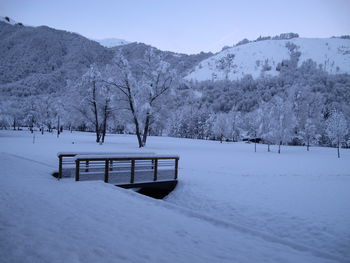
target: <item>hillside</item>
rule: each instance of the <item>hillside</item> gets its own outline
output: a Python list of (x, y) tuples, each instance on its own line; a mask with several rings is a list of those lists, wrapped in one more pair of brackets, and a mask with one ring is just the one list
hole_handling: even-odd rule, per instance
[(299, 65), (303, 62), (309, 59), (315, 61), (318, 65), (331, 74), (350, 73), (350, 40), (338, 38), (317, 39), (301, 38), (292, 38), (294, 39), (274, 40), (268, 40), (252, 42), (226, 49), (198, 64), (189, 75), (185, 79), (198, 81), (211, 80), (225, 80), (223, 79), (236, 80), (241, 78), (245, 75), (250, 74), (255, 78), (262, 74), (266, 74), (275, 76), (279, 73), (278, 68), (279, 63), (290, 58), (291, 53), (300, 52)]
[(58, 91), (64, 87), (67, 82), (75, 80), (80, 77), (92, 63), (104, 64), (109, 62), (113, 56), (113, 52), (103, 47), (96, 42), (85, 38), (80, 35), (60, 30), (53, 29), (45, 26), (35, 27), (24, 26), (19, 24), (0, 22), (0, 84), (1, 92), (6, 93), (11, 92), (12, 95), (24, 96)]
[(138, 64), (139, 60), (144, 58), (146, 51), (152, 49), (154, 53), (161, 56), (162, 58), (172, 66), (172, 68), (176, 70), (180, 77), (187, 75), (195, 66), (203, 60), (208, 58), (212, 56), (213, 54), (209, 52), (209, 53), (202, 52), (198, 54), (190, 55), (172, 52), (170, 51), (163, 51), (149, 45), (142, 43), (135, 42), (125, 45), (121, 45), (113, 48), (114, 51), (118, 51), (122, 52), (123, 56), (132, 64)]
[(143, 59), (146, 51), (150, 49), (159, 54), (182, 76), (186, 74), (197, 64), (202, 60), (208, 58), (213, 53), (201, 53), (197, 55), (189, 55), (160, 50), (142, 43), (131, 43), (121, 40), (117, 43), (115, 39), (106, 41), (94, 41), (86, 38), (78, 34), (51, 28), (44, 26), (36, 27), (24, 26), (20, 23), (2, 17), (0, 23), (0, 93), (3, 95), (12, 95), (20, 97), (46, 93), (50, 93), (59, 91), (66, 87), (68, 83), (73, 83), (82, 76), (90, 65), (94, 63), (104, 65), (112, 62), (112, 59), (116, 51), (121, 51), (131, 64), (136, 64)]

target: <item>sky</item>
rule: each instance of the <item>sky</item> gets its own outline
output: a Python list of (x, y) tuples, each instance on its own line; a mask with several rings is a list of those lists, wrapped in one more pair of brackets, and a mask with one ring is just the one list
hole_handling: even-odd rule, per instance
[(78, 33), (92, 39), (115, 38), (146, 43), (164, 50), (190, 54), (209, 51), (216, 52), (226, 45), (230, 46), (245, 38), (252, 40), (260, 36), (272, 36), (287, 32), (296, 32), (302, 37), (328, 37), (336, 35), (350, 35), (350, 0), (189, 0), (101, 0), (97, 1), (79, 0), (0, 0), (0, 16), (7, 16), (23, 24), (35, 26), (43, 25)]

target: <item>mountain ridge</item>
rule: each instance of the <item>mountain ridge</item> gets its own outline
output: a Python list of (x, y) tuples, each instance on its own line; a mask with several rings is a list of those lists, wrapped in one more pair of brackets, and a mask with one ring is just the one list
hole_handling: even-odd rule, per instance
[(299, 65), (309, 59), (313, 60), (321, 68), (331, 74), (350, 73), (350, 38), (300, 38), (294, 33), (282, 34), (273, 38), (261, 37), (254, 41), (244, 40), (232, 47), (227, 47), (215, 54), (202, 52), (198, 54), (192, 55), (160, 50), (147, 44), (134, 42), (107, 48), (96, 41), (87, 38), (79, 34), (43, 26), (35, 27), (25, 26), (7, 17), (0, 17), (0, 58), (0, 69), (2, 73), (0, 77), (1, 90), (17, 89), (19, 94), (29, 89), (46, 90), (59, 90), (82, 76), (89, 66), (94, 63), (101, 64), (109, 64), (116, 52), (120, 52), (132, 63), (143, 58), (147, 50), (152, 49), (157, 53), (177, 71), (179, 77), (191, 81), (222, 80), (238, 80), (248, 74), (255, 78), (265, 75), (275, 76), (279, 74), (279, 68), (282, 62), (290, 59), (292, 55), (297, 57)]

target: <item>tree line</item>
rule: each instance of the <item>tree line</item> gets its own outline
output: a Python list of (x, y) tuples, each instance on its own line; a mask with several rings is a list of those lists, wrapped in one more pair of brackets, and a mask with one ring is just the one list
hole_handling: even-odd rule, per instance
[(350, 90), (350, 78), (349, 74), (330, 75), (312, 61), (307, 61), (298, 65), (298, 53), (289, 60), (285, 60), (278, 65), (280, 75), (272, 77), (262, 74), (260, 78), (254, 79), (248, 75), (237, 81), (215, 81), (193, 82), (183, 81), (176, 72), (164, 59), (161, 54), (155, 54), (150, 48), (139, 60), (129, 61), (119, 52), (108, 65), (93, 64), (78, 81), (67, 83), (66, 89), (55, 93), (30, 96), (9, 96), (3, 99), (0, 105), (0, 127), (17, 129), (23, 125), (32, 129), (36, 127), (47, 131), (67, 129), (72, 130), (95, 131), (97, 143), (104, 143), (107, 132), (135, 134), (140, 148), (145, 146), (149, 135), (161, 136), (166, 135), (186, 138), (209, 139), (228, 141), (252, 140), (266, 142), (268, 151), (270, 144), (276, 144), (280, 149), (283, 144), (305, 145), (308, 151), (311, 145), (324, 145), (349, 146)]

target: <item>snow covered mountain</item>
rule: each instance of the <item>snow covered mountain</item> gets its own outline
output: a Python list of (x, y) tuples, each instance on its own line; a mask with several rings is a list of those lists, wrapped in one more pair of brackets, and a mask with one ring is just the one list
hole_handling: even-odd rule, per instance
[(241, 78), (245, 75), (250, 74), (255, 78), (262, 74), (277, 75), (279, 72), (278, 64), (285, 60), (290, 59), (292, 53), (296, 54), (299, 58), (298, 65), (309, 59), (313, 60), (318, 65), (331, 74), (346, 73), (350, 73), (350, 39), (336, 38), (327, 38), (323, 39), (309, 38), (292, 38), (294, 39), (272, 40), (266, 40), (253, 42), (228, 48), (211, 57), (200, 62), (186, 78), (188, 80), (204, 81), (205, 80), (221, 80), (225, 79), (236, 80)]
[[(103, 65), (110, 63), (116, 51), (121, 51), (126, 58), (132, 63), (136, 63), (145, 56), (146, 51), (151, 49), (156, 53), (163, 56), (164, 60), (171, 64), (172, 68), (176, 69), (181, 77), (187, 75), (190, 70), (201, 61), (211, 56), (212, 53), (202, 53), (195, 55), (189, 55), (160, 50), (142, 43), (128, 43), (121, 39), (118, 46), (111, 48), (107, 48), (90, 39), (88, 39), (78, 34), (62, 30), (58, 30), (44, 26), (35, 27), (25, 26), (7, 17), (1, 17), (0, 26), (0, 96), (6, 94), (10, 94), (18, 96), (39, 94), (59, 91), (71, 83), (80, 78), (92, 63)], [(112, 42), (108, 43), (112, 46)]]
[(122, 39), (112, 38), (107, 38), (105, 39), (92, 39), (94, 40), (101, 44), (103, 46), (109, 48), (114, 47), (131, 43), (131, 42)]
[(103, 47), (97, 43), (78, 34), (72, 33), (66, 31), (53, 29), (46, 26), (32, 27), (19, 24), (10, 19), (5, 21), (0, 21), (0, 96), (6, 93), (16, 94), (18, 96), (48, 93), (60, 91), (70, 82), (80, 78), (89, 67), (93, 63), (104, 65), (110, 62), (113, 57), (113, 51)]

